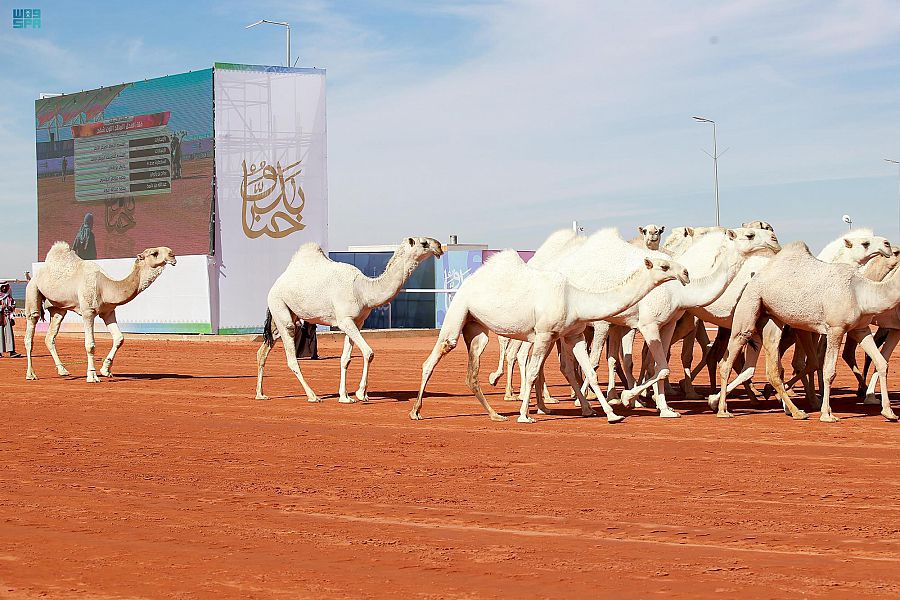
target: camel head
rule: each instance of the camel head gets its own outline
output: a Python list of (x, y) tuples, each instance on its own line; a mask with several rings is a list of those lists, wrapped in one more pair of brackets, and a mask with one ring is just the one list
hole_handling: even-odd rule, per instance
[(441, 257), (444, 251), (442, 244), (437, 239), (426, 237), (410, 237), (400, 246), (404, 251), (409, 253), (420, 262), (429, 256)]
[(693, 242), (694, 228), (690, 227), (680, 226), (673, 229), (668, 237), (663, 247), (663, 251), (673, 256), (678, 256), (684, 253), (690, 246)]
[(764, 229), (740, 227), (742, 228), (727, 229), (726, 234), (728, 238), (734, 241), (737, 251), (744, 256), (757, 255), (772, 255), (780, 251), (781, 247), (774, 232)]
[(860, 265), (864, 265), (870, 260), (878, 256), (886, 258), (893, 258), (893, 248), (885, 237), (864, 235), (859, 237), (849, 236), (843, 238), (843, 253), (847, 259)]
[(644, 261), (645, 267), (650, 270), (654, 280), (659, 284), (670, 281), (677, 280), (683, 285), (687, 285), (690, 281), (687, 269), (675, 261), (665, 259), (645, 257)]
[(774, 229), (772, 225), (765, 221), (757, 220), (746, 223), (741, 226), (745, 228), (757, 229), (761, 229), (773, 232), (774, 234)]
[(639, 232), (643, 238), (646, 247), (651, 250), (658, 250), (660, 243), (662, 234), (665, 230), (665, 226), (660, 226), (653, 224), (649, 224), (642, 227), (638, 227)]
[(149, 248), (137, 255), (136, 261), (152, 269), (156, 268), (163, 267), (167, 264), (174, 266), (177, 261), (174, 253), (169, 247), (157, 247), (153, 248)]

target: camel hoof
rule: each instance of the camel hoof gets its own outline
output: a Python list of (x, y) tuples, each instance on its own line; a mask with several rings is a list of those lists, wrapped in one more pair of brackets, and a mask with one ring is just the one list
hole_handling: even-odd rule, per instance
[(504, 397), (504, 401), (514, 402), (518, 402), (520, 401), (518, 397), (519, 396), (511, 395), (505, 395)]
[(421, 416), (418, 412), (412, 411), (409, 414), (410, 419), (415, 421), (422, 420)]
[(104, 365), (99, 372), (100, 375), (104, 377), (110, 377), (112, 374), (110, 370), (106, 367)]
[(761, 393), (767, 401), (774, 393), (774, 388), (771, 384), (767, 383), (764, 387)]
[(581, 416), (584, 417), (593, 417), (597, 416), (598, 413), (592, 409), (588, 412), (582, 412)]
[(100, 380), (96, 372), (92, 371), (91, 371), (87, 373), (86, 382), (89, 383), (100, 383)]
[(717, 409), (719, 400), (719, 394), (712, 394), (707, 397), (707, 402), (710, 409), (715, 410)]
[(612, 424), (620, 422), (624, 420), (625, 416), (614, 414), (607, 416), (607, 419), (608, 423)]
[(798, 410), (796, 414), (791, 415), (792, 419), (797, 420), (804, 420), (808, 419), (808, 415), (805, 411), (799, 410)]
[(26, 380), (37, 380), (38, 378), (34, 372), (28, 372), (26, 375)]
[(344, 395), (339, 397), (339, 403), (356, 403), (357, 399), (347, 395)]
[(315, 396), (312, 396), (307, 398), (307, 402), (312, 403), (319, 403), (323, 401), (319, 398), (320, 397)]
[(488, 380), (490, 385), (492, 386), (496, 386), (499, 379), (501, 375), (492, 373), (491, 375), (490, 373)]
[(893, 422), (897, 422), (898, 421), (898, 417), (893, 411), (889, 410), (887, 411), (882, 411), (881, 413), (887, 421)]
[(594, 391), (593, 390), (589, 388), (586, 393), (584, 397), (588, 400), (597, 400), (598, 398)]
[(824, 414), (820, 416), (820, 420), (821, 422), (825, 422), (832, 423), (837, 422), (841, 419), (840, 418), (832, 414)]
[(356, 399), (362, 402), (367, 402), (370, 400), (366, 391), (357, 391), (355, 395)]
[(613, 388), (607, 391), (607, 400), (610, 401), (614, 399), (620, 399), (621, 393), (619, 389), (617, 388)]
[(546, 408), (540, 409), (542, 408), (538, 408), (537, 412), (541, 415), (552, 415), (553, 411), (551, 409), (544, 407)]
[(624, 404), (620, 398), (611, 398), (613, 399), (608, 399), (608, 403), (615, 406)]
[[(69, 376), (70, 372), (64, 367), (59, 367), (57, 368), (58, 372), (58, 375), (62, 377)], [(101, 373), (102, 375), (102, 370)]]
[(493, 421), (497, 422), (501, 422), (508, 421), (508, 417), (498, 414), (492, 414), (494, 415), (490, 415), (490, 419)]
[(715, 415), (719, 418), (733, 418), (734, 416), (731, 412), (725, 411), (724, 412), (720, 412)]
[(561, 402), (557, 399), (550, 396), (544, 396), (543, 400), (545, 404), (558, 404)]
[(863, 400), (863, 405), (880, 405), (881, 403), (880, 399), (874, 394), (867, 394)]
[(661, 410), (659, 416), (662, 418), (680, 418), (681, 414), (671, 409)]
[(267, 395), (261, 394), (257, 394), (255, 399), (258, 400), (268, 400), (270, 399)]
[(529, 416), (520, 416), (516, 419), (518, 423), (536, 423), (535, 419)]

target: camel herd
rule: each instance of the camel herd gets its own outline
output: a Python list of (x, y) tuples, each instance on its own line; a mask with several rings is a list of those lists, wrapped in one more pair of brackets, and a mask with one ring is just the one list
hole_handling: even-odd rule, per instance
[[(511, 249), (492, 256), (454, 294), (435, 345), (423, 365), (419, 393), (408, 416), (420, 420), (426, 384), (443, 356), (455, 348), (461, 334), (468, 350), (467, 385), (493, 421), (507, 420), (488, 403), (479, 383), (480, 359), (492, 331), (501, 342), (500, 363), (488, 379), (493, 386), (506, 374), (506, 399), (520, 401), (519, 423), (535, 422), (528, 409), (534, 389), (539, 415), (553, 412), (547, 405), (557, 403), (543, 382), (546, 357), (556, 348), (561, 370), (584, 417), (596, 414), (588, 401), (597, 399), (610, 424), (625, 419), (612, 406), (654, 406), (663, 419), (682, 416), (668, 405), (670, 348), (681, 339), (682, 391), (687, 398), (699, 398), (692, 381), (705, 366), (720, 391), (707, 397), (718, 417), (730, 417), (726, 396), (741, 385), (755, 402), (760, 394), (751, 383), (760, 350), (766, 350), (766, 395), (774, 394), (793, 419), (807, 419), (788, 390), (801, 381), (806, 400), (823, 422), (835, 422), (829, 399), (840, 347), (846, 336), (843, 357), (856, 376), (864, 402), (880, 404), (883, 417), (897, 422), (888, 397), (887, 373), (890, 354), (900, 340), (900, 249), (867, 229), (856, 229), (836, 239), (816, 257), (802, 241), (781, 247), (770, 223), (755, 221), (738, 228), (676, 226), (662, 243), (665, 227), (651, 224), (637, 228), (641, 236), (627, 242), (612, 228), (585, 237), (567, 229), (550, 235), (527, 264)], [(283, 338), (287, 363), (312, 403), (320, 400), (304, 378), (294, 348), (298, 320), (337, 327), (344, 335), (338, 402), (366, 401), (369, 369), (374, 353), (359, 329), (372, 310), (393, 300), (420, 262), (443, 253), (441, 242), (429, 237), (409, 237), (399, 245), (382, 275), (370, 278), (351, 265), (332, 261), (317, 244), (302, 245), (270, 290), (262, 344), (257, 354), (257, 399), (266, 399), (262, 385), (266, 358), (278, 339)], [(102, 317), (114, 342), (98, 374), (108, 377), (123, 337), (116, 324), (115, 309), (146, 289), (176, 257), (169, 247), (151, 248), (138, 255), (131, 273), (124, 280), (111, 280), (94, 262), (81, 260), (64, 242), (56, 242), (47, 255), (45, 265), (28, 284), (26, 294), (26, 379), (37, 379), (31, 361), (34, 330), (46, 307), (51, 319), (45, 341), (60, 375), (69, 375), (56, 352), (55, 339), (65, 312), (73, 309), (84, 317), (88, 383), (100, 381), (94, 365), (94, 318)], [(354, 396), (347, 393), (347, 371), (354, 345), (363, 353), (363, 371)], [(644, 339), (640, 372), (635, 375), (632, 357), (636, 333)], [(608, 385), (603, 391), (596, 375), (604, 347), (607, 355)], [(792, 377), (785, 381), (782, 359), (793, 345)], [(854, 357), (857, 345), (867, 354), (866, 370), (860, 371)], [(516, 398), (512, 384), (515, 364), (519, 365), (521, 388)], [(703, 350), (698, 366), (693, 364), (695, 343)], [(719, 328), (713, 341), (707, 337), (707, 324)], [(868, 359), (876, 371), (867, 385)], [(880, 381), (880, 399), (874, 392)]]

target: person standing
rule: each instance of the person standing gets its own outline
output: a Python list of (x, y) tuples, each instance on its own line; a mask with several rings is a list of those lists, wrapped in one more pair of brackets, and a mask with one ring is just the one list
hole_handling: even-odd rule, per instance
[(62, 161), (62, 180), (65, 182), (68, 169), (68, 161), (67, 156), (63, 156)]
[(5, 282), (0, 285), (0, 357), (4, 352), (8, 352), (10, 358), (18, 358), (22, 356), (15, 351), (15, 341), (13, 329), (14, 323), (13, 314), (15, 310), (15, 301), (12, 296), (10, 283)]
[(83, 223), (78, 232), (72, 245), (72, 250), (81, 258), (85, 260), (95, 260), (97, 257), (94, 235), (92, 231), (93, 216), (90, 212), (85, 214)]

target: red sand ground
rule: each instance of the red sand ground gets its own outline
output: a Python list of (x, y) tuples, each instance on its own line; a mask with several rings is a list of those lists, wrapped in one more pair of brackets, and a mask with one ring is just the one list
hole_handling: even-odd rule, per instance
[[(83, 342), (67, 337), (60, 349), (75, 377), (58, 378), (41, 340), (37, 347), (38, 382), (24, 382), (24, 360), (0, 359), (0, 597), (480, 598), (671, 597), (699, 598), (900, 597), (900, 472), (897, 452), (900, 426), (883, 421), (875, 408), (852, 404), (847, 371), (839, 375), (838, 424), (794, 422), (772, 407), (754, 411), (740, 399), (732, 404), (739, 418), (718, 421), (700, 403), (676, 402), (686, 417), (664, 421), (641, 409), (619, 425), (579, 417), (569, 404), (532, 425), (490, 422), (463, 386), (464, 352), (458, 350), (443, 360), (429, 388), (422, 423), (406, 417), (432, 338), (376, 339), (370, 404), (338, 405), (339, 339), (322, 341), (323, 361), (301, 363), (310, 382), (327, 401), (308, 405), (285, 366), (281, 346), (271, 357), (266, 390), (274, 399), (254, 401), (255, 344), (128, 340), (120, 354), (116, 377), (94, 386), (83, 382)], [(512, 416), (516, 408), (491, 389), (493, 406)], [(485, 379), (497, 356), (494, 341), (486, 354)], [(562, 378), (553, 375), (554, 391), (563, 395)]]

